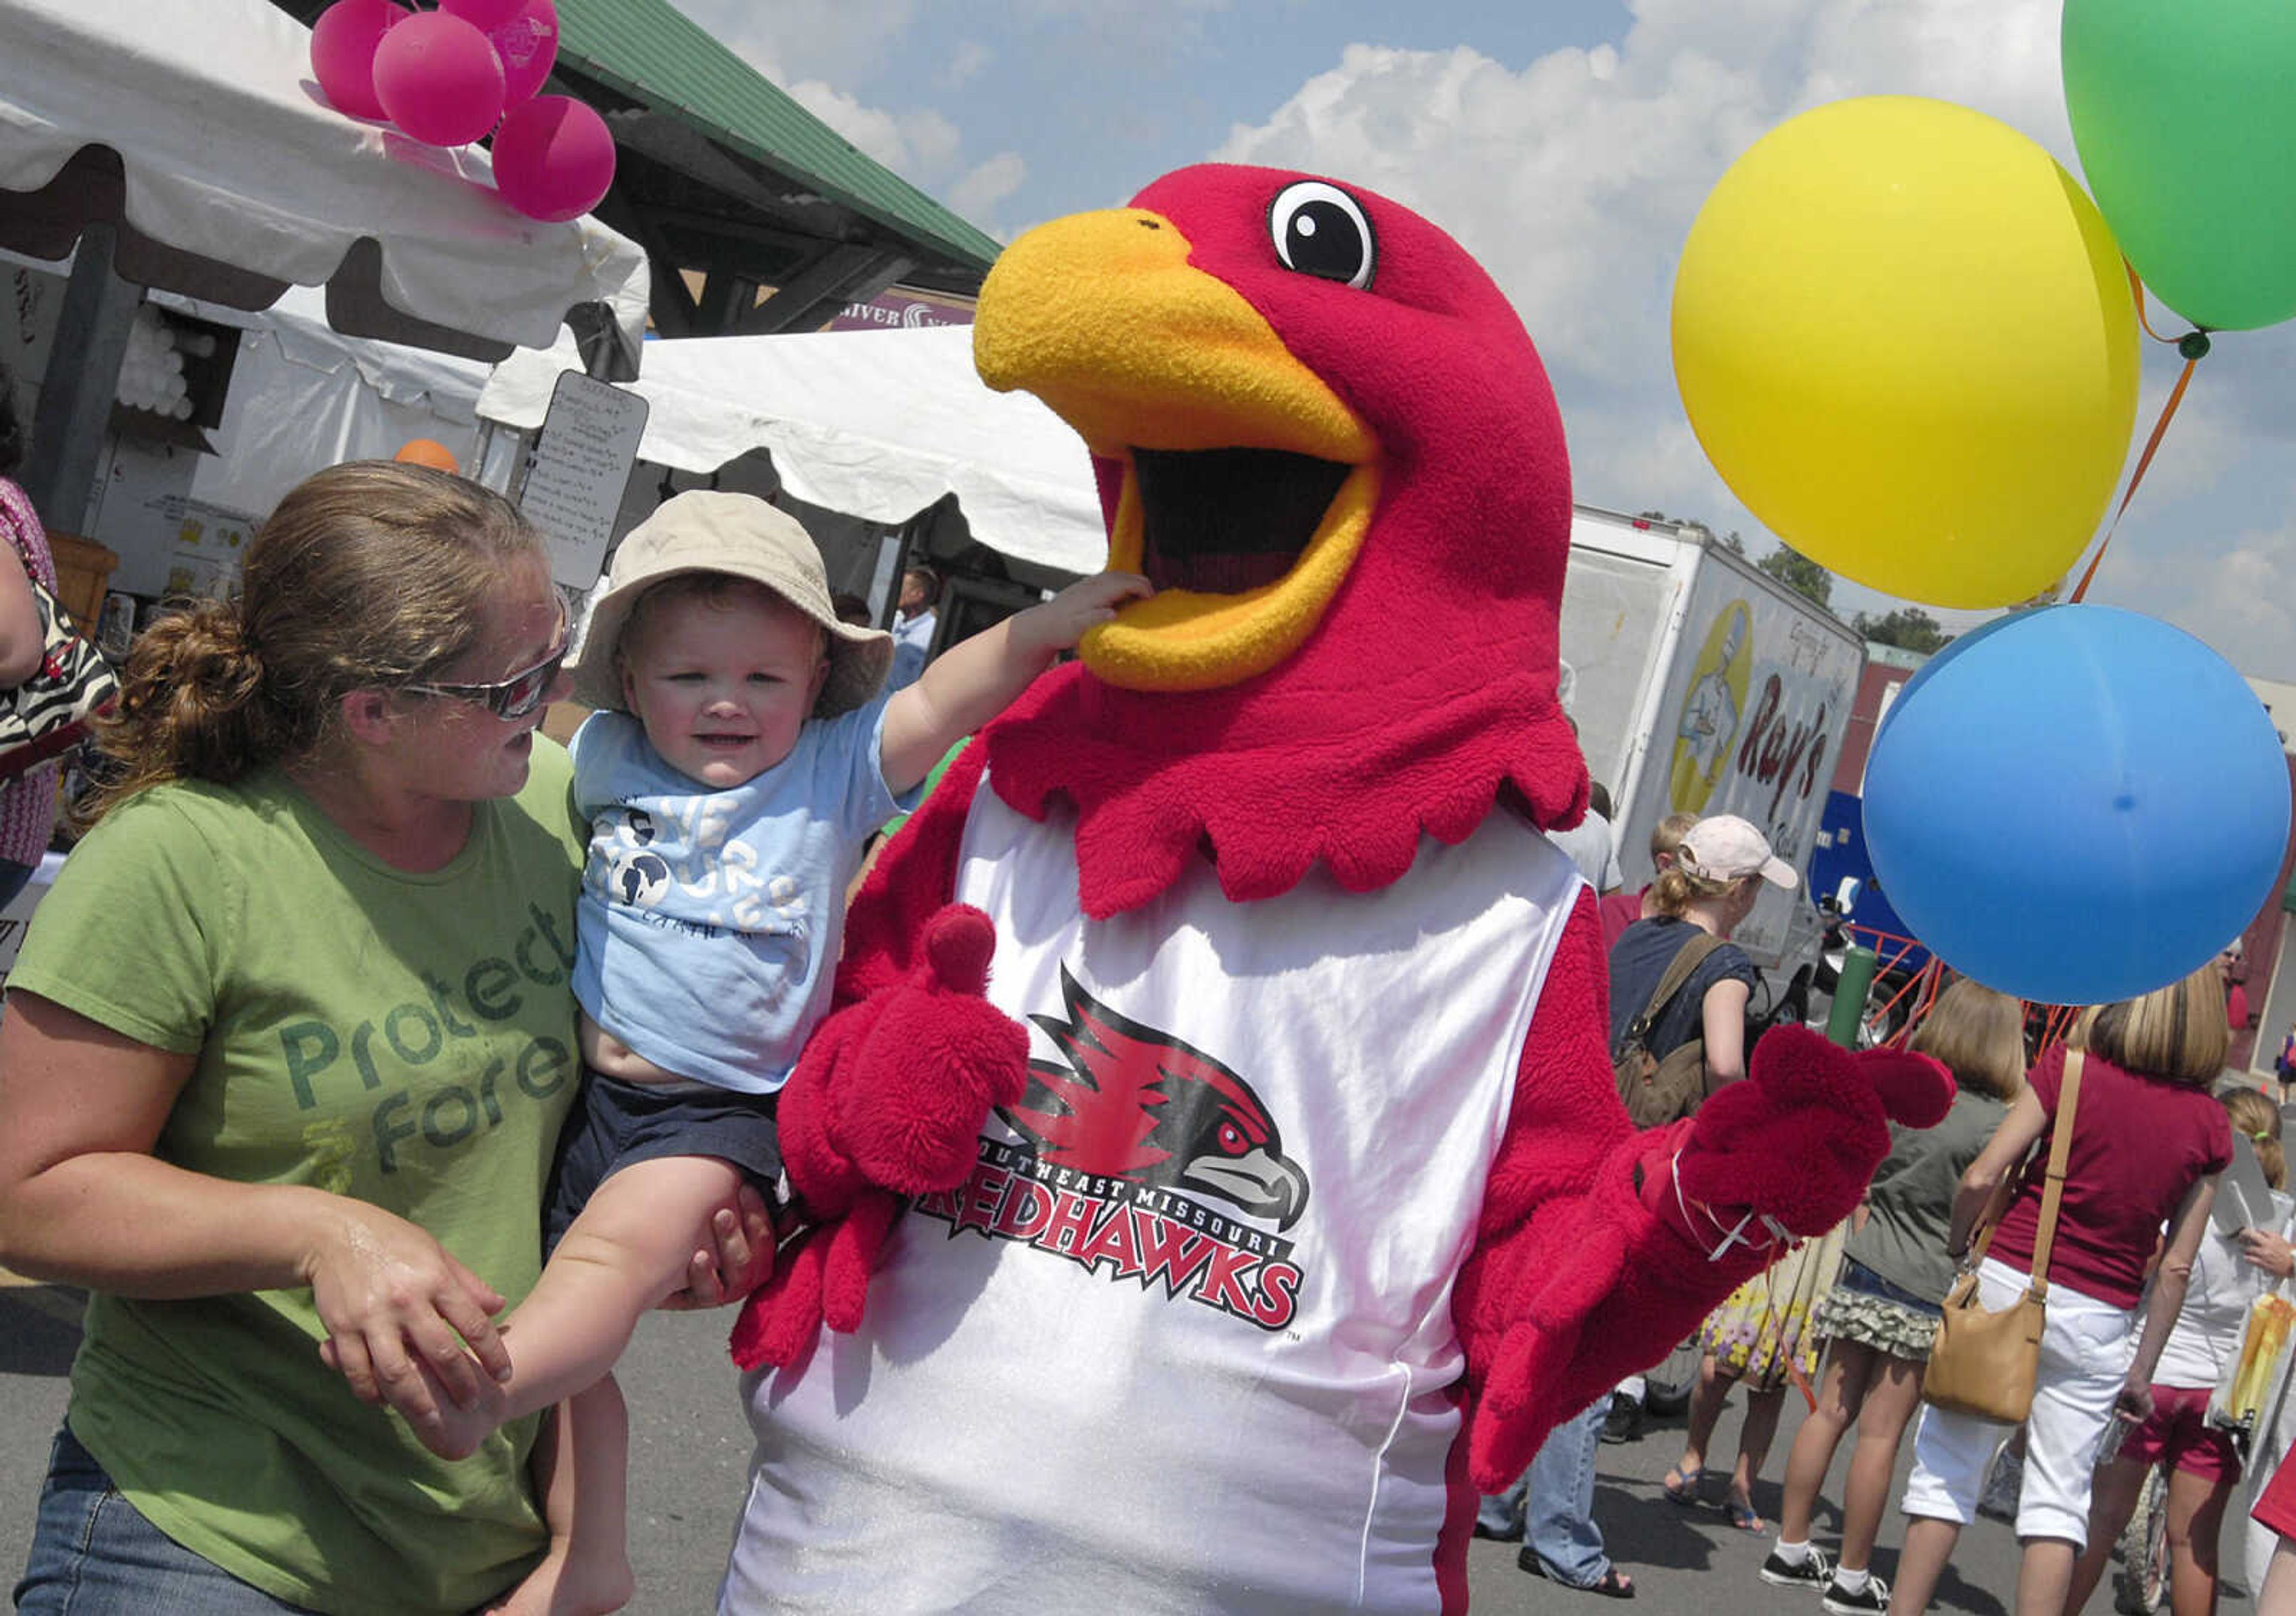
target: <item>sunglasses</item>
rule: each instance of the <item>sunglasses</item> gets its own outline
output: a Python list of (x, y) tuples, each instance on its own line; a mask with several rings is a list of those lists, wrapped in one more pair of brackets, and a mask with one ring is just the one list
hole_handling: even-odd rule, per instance
[(543, 704), (568, 655), (569, 628), (562, 610), (560, 630), (555, 648), (542, 660), (501, 681), (483, 684), (424, 683), (402, 686), (406, 693), (448, 697), (480, 705), (500, 719), (513, 720), (527, 717)]

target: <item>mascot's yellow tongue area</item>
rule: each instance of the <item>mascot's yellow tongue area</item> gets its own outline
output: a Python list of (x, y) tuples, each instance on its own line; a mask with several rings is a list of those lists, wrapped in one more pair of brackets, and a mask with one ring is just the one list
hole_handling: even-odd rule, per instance
[(1377, 437), (1318, 377), (1292, 357), (1267, 322), (1233, 287), (1189, 264), (1190, 242), (1169, 220), (1141, 209), (1123, 209), (1065, 217), (1026, 234), (1002, 255), (982, 287), (974, 328), (975, 364), (991, 388), (1032, 391), (1078, 431), (1095, 454), (1124, 468), (1111, 543), (1111, 567), (1155, 574), (1146, 553), (1149, 528), (1136, 452), (1270, 451), (1330, 463), (1342, 479), (1309, 533), (1268, 537), (1259, 548), (1293, 553), (1281, 578), (1233, 592), (1168, 587), (1086, 635), (1079, 654), (1095, 676), (1126, 689), (1200, 691), (1234, 684), (1283, 661), (1313, 631), (1352, 566), (1378, 502)]

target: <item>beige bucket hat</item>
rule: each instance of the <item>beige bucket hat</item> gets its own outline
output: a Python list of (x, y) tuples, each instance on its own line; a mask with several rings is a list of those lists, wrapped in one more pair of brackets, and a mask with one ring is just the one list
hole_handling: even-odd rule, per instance
[(834, 613), (818, 548), (796, 519), (753, 495), (694, 489), (674, 496), (626, 537), (614, 554), (605, 593), (594, 603), (579, 654), (571, 668), (575, 700), (594, 709), (620, 709), (624, 699), (613, 656), (630, 611), (649, 586), (684, 573), (715, 572), (753, 581), (783, 599), (824, 628), (831, 669), (814, 709), (815, 717), (831, 717), (865, 704), (881, 689), (892, 661), (893, 638), (884, 631), (846, 625)]

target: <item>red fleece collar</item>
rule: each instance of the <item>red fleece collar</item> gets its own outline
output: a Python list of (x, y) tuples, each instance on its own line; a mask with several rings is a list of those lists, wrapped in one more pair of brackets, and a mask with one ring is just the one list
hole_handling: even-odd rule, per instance
[(1465, 684), (1437, 667), (1403, 685), (1344, 693), (1356, 711), (1341, 723), (1318, 691), (1253, 686), (1185, 697), (1116, 690), (1072, 664), (1045, 677), (985, 735), (992, 785), (1013, 809), (1041, 821), (1056, 796), (1074, 805), (1082, 908), (1099, 920), (1150, 901), (1178, 877), (1193, 857), (1210, 857), (1231, 901), (1280, 896), (1320, 861), (1345, 890), (1366, 892), (1398, 880), (1412, 865), (1423, 833), (1456, 845), (1509, 793), (1536, 824), (1575, 824), (1586, 807), (1587, 776), (1574, 739), (1553, 699), (1552, 684), (1521, 671)]

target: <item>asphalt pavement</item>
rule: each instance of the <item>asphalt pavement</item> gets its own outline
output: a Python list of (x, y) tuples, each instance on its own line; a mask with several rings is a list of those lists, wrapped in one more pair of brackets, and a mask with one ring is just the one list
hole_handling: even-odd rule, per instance
[[(742, 1493), (750, 1442), (723, 1343), (732, 1314), (653, 1314), (644, 1320), (619, 1372), (632, 1416), (631, 1544), (639, 1591), (631, 1611), (674, 1615), (715, 1611), (715, 1592)], [(1681, 1448), (1679, 1419), (1652, 1422), (1637, 1441), (1600, 1448), (1595, 1511), (1613, 1559), (1640, 1587), (1631, 1609), (1650, 1616), (1762, 1616), (1775, 1611), (1817, 1612), (1816, 1599), (1768, 1587), (1756, 1574), (1772, 1538), (1732, 1529), (1718, 1505), (1687, 1509), (1667, 1499), (1660, 1482)], [(11, 1581), (23, 1563), (47, 1447), (65, 1402), (64, 1375), (78, 1338), (76, 1294), (0, 1281), (0, 1581)], [(1515, 1546), (1478, 1540), (1470, 1551), (1473, 1610), (1492, 1616), (1618, 1610), (1619, 1603), (1556, 1587), (1517, 1570)], [(2007, 1527), (1982, 1519), (1966, 1532), (1935, 1609), (1972, 1616), (2007, 1616), (2015, 1580), (2016, 1547)], [(1793, 1395), (1754, 1501), (1774, 1520), (1786, 1453), (1803, 1411)], [(1816, 1541), (1834, 1541), (1843, 1451), (1816, 1522)], [(1740, 1408), (1735, 1399), (1722, 1420), (1711, 1464), (1722, 1467), (1734, 1453)], [(1893, 1573), (1902, 1520), (1886, 1521), (1874, 1566), (1886, 1579)], [(2246, 1595), (2226, 1586), (2226, 1612), (2251, 1609)], [(2110, 1608), (2110, 1584), (2091, 1603), (2092, 1612)], [(2226, 1560), (2236, 1569), (2239, 1557), (2227, 1526)], [(1910, 1442), (1899, 1463), (1899, 1483), (1910, 1459)]]

